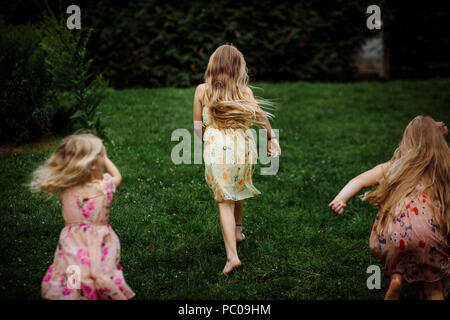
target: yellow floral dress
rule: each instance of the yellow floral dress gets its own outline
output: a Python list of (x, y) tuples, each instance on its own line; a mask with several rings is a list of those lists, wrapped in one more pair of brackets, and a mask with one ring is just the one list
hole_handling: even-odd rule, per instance
[(205, 179), (208, 185), (212, 189), (214, 199), (218, 202), (225, 200), (232, 200), (236, 201), (256, 196), (260, 194), (252, 182), (252, 175), (254, 171), (257, 158), (258, 157), (256, 144), (253, 135), (250, 130), (252, 122), (245, 122), (249, 130), (225, 129), (218, 129), (211, 120), (211, 116), (208, 107), (203, 107), (202, 114), (203, 123), (206, 128), (203, 136), (204, 146), (203, 155), (205, 163)]

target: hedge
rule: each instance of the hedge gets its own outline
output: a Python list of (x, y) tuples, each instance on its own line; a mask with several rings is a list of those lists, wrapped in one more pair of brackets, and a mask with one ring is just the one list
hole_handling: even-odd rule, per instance
[(35, 0), (7, 2), (3, 15), (4, 19), (11, 23), (18, 21), (39, 20), (48, 7), (55, 11), (64, 13), (67, 5), (78, 4), (82, 12), (82, 27), (94, 27), (87, 55), (95, 60), (91, 69), (96, 73), (102, 73), (112, 86), (119, 88), (132, 87), (142, 87), (191, 86), (201, 82), (209, 57), (216, 47), (225, 43), (233, 43), (244, 53), (252, 80), (276, 81), (315, 80), (324, 81), (344, 81), (354, 79), (352, 57), (362, 40), (380, 31), (371, 31), (366, 28), (366, 9), (370, 4), (380, 5), (384, 30), (389, 34), (388, 43), (391, 60), (391, 74), (393, 78), (450, 76), (450, 30), (447, 26), (450, 16), (443, 3), (429, 2), (426, 7), (420, 1), (386, 0), (375, 1), (363, 0), (317, 0), (287, 1), (263, 0), (255, 1), (243, 0), (238, 2), (230, 0), (213, 1), (207, 0), (176, 1), (170, 0), (135, 0), (125, 1), (109, 0), (87, 1), (49, 0), (45, 2)]

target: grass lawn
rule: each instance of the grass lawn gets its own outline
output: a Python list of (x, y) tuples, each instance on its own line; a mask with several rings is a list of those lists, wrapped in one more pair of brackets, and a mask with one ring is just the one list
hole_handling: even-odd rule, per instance
[[(124, 178), (112, 204), (110, 224), (119, 236), (122, 248), (121, 262), (127, 282), (136, 293), (136, 299), (382, 299), (389, 283), (383, 276), (382, 290), (367, 290), (367, 266), (379, 263), (370, 250), (368, 242), (376, 212), (375, 208), (355, 197), (349, 204), (342, 218), (335, 215), (326, 207), (344, 184), (357, 174), (390, 159), (408, 122), (416, 115), (423, 113), (450, 124), (450, 78), (423, 81), (361, 82), (348, 84), (306, 83), (257, 84), (264, 91), (256, 90), (254, 95), (277, 99), (278, 108), (272, 127), (280, 130), (281, 159), (279, 173), (274, 176), (260, 175), (260, 163), (252, 179), (262, 195), (244, 201), (244, 232), (248, 239), (237, 248), (243, 265), (229, 277), (220, 273), (226, 261), (217, 206), (205, 181), (203, 165), (173, 165), (170, 157), (172, 148), (178, 143), (170, 140), (172, 130), (185, 127), (192, 133), (192, 105), (194, 89), (136, 89), (111, 92), (101, 105), (108, 136), (112, 141), (106, 145), (109, 156), (118, 167)], [(29, 179), (31, 172), (48, 157), (62, 137), (46, 139), (47, 146), (32, 144), (0, 158), (0, 235), (0, 299), (40, 299), (40, 283), (52, 260), (63, 224), (60, 206), (56, 197), (47, 202), (44, 196), (32, 196), (24, 185)], [(411, 287), (407, 284), (402, 293), (404, 298), (418, 298)]]

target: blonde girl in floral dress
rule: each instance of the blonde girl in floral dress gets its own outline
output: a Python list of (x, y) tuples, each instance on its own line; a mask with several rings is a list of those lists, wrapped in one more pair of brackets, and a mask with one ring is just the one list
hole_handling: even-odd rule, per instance
[[(101, 139), (91, 134), (72, 135), (65, 139), (47, 161), (35, 171), (30, 187), (33, 192), (44, 191), (48, 194), (57, 193), (62, 206), (62, 214), (66, 225), (61, 232), (52, 265), (48, 269), (42, 281), (41, 292), (43, 298), (52, 300), (61, 299), (67, 300), (130, 299), (135, 295), (125, 281), (120, 263), (120, 242), (116, 234), (108, 223), (109, 217), (109, 210), (116, 188), (120, 185), (122, 178), (119, 171), (107, 156)], [(103, 174), (104, 166), (108, 172)]]
[(375, 190), (365, 193), (363, 199), (375, 204), (379, 208), (370, 237), (370, 247), (375, 256), (379, 258), (384, 268), (385, 275), (392, 279), (384, 299), (399, 299), (403, 281), (415, 284), (422, 298), (431, 299), (442, 299), (449, 294), (450, 286), (450, 261), (448, 253), (450, 238), (450, 151), (444, 136), (448, 130), (442, 122), (437, 123), (429, 117), (419, 116), (410, 122), (405, 130), (402, 141), (389, 162), (383, 163), (351, 180), (328, 206), (335, 212), (341, 216), (348, 201), (362, 189), (367, 187), (378, 186)]
[(218, 204), (220, 215), (220, 220), (227, 258), (223, 273), (228, 274), (241, 265), (237, 252), (236, 243), (245, 239), (242, 229), (243, 200), (261, 194), (252, 183), (252, 177), (258, 154), (253, 136), (249, 129), (252, 125), (256, 125), (267, 130), (269, 140), (268, 145), (268, 153), (274, 157), (281, 155), (281, 150), (277, 140), (268, 120), (273, 115), (262, 110), (260, 105), (271, 105), (267, 101), (260, 99), (255, 99), (252, 91), (248, 86), (248, 78), (245, 60), (241, 52), (231, 45), (222, 45), (211, 55), (205, 75), (205, 82), (197, 87), (194, 98), (193, 117), (195, 133), (204, 141), (205, 180), (212, 191), (214, 199)]

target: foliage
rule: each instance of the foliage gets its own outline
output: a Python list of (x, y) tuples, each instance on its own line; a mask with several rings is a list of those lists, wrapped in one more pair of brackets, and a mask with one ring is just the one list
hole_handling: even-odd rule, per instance
[(93, 76), (90, 69), (93, 59), (87, 57), (86, 48), (92, 30), (88, 29), (81, 31), (71, 31), (66, 27), (64, 18), (57, 19), (51, 12), (38, 26), (29, 24), (14, 26), (7, 26), (0, 21), (0, 141), (5, 142), (23, 143), (33, 139), (53, 133), (66, 133), (75, 130), (74, 133), (91, 132), (107, 139), (97, 108), (106, 94), (107, 83), (101, 75)]
[(14, 27), (6, 26), (0, 21), (0, 141), (24, 142), (35, 136), (47, 133), (51, 130), (53, 123), (53, 117), (55, 110), (47, 105), (48, 99), (47, 93), (51, 83), (51, 79), (44, 62), (44, 53), (39, 46), (41, 35), (40, 31), (28, 24)]
[(60, 106), (62, 111), (62, 117), (69, 117), (74, 120), (79, 128), (75, 133), (83, 131), (88, 131), (100, 136), (104, 136), (104, 129), (100, 120), (100, 112), (97, 111), (98, 106), (106, 93), (106, 83), (101, 75), (93, 77), (89, 70), (92, 63), (92, 59), (87, 59), (86, 54), (86, 48), (91, 32), (90, 28), (86, 31), (69, 30), (66, 26), (63, 18), (57, 19), (54, 15), (50, 14), (45, 19), (42, 25), (44, 37), (40, 45), (46, 54), (45, 62), (52, 78), (51, 94), (52, 98), (51, 102), (55, 105)]
[[(166, 0), (132, 0), (128, 1), (106, 0), (93, 1), (82, 0), (75, 2), (81, 7), (83, 27), (92, 27), (94, 31), (88, 46), (87, 57), (95, 59), (91, 69), (97, 74), (103, 73), (115, 88), (142, 87), (192, 86), (201, 82), (209, 57), (217, 46), (226, 43), (233, 43), (244, 53), (252, 80), (281, 81), (309, 80), (318, 81), (353, 80), (352, 57), (362, 40), (382, 31), (366, 29), (367, 7), (373, 4), (379, 5), (391, 61), (391, 77), (396, 78), (444, 77), (450, 75), (450, 29), (447, 25), (450, 15), (443, 2), (428, 6), (416, 1), (394, 0), (380, 0), (375, 3), (369, 0), (325, 0), (281, 1), (271, 0), (249, 1)], [(5, 3), (0, 10), (0, 17), (11, 23), (38, 22), (48, 7), (53, 11), (65, 14), (65, 9), (73, 2), (68, 0), (19, 0)]]
[(143, 86), (147, 87), (188, 86), (201, 82), (209, 57), (216, 47), (225, 43), (233, 43), (244, 53), (252, 79), (273, 81), (306, 79), (311, 80), (345, 80), (351, 77), (350, 57), (367, 32), (365, 21), (366, 17), (365, 10), (355, 1), (272, 1), (268, 0), (235, 2), (230, 0), (212, 2), (204, 0), (194, 1), (136, 1), (120, 2), (109, 0), (101, 0), (85, 9), (84, 22), (95, 29), (89, 51), (96, 61), (94, 67), (97, 72), (103, 72), (115, 87)]

